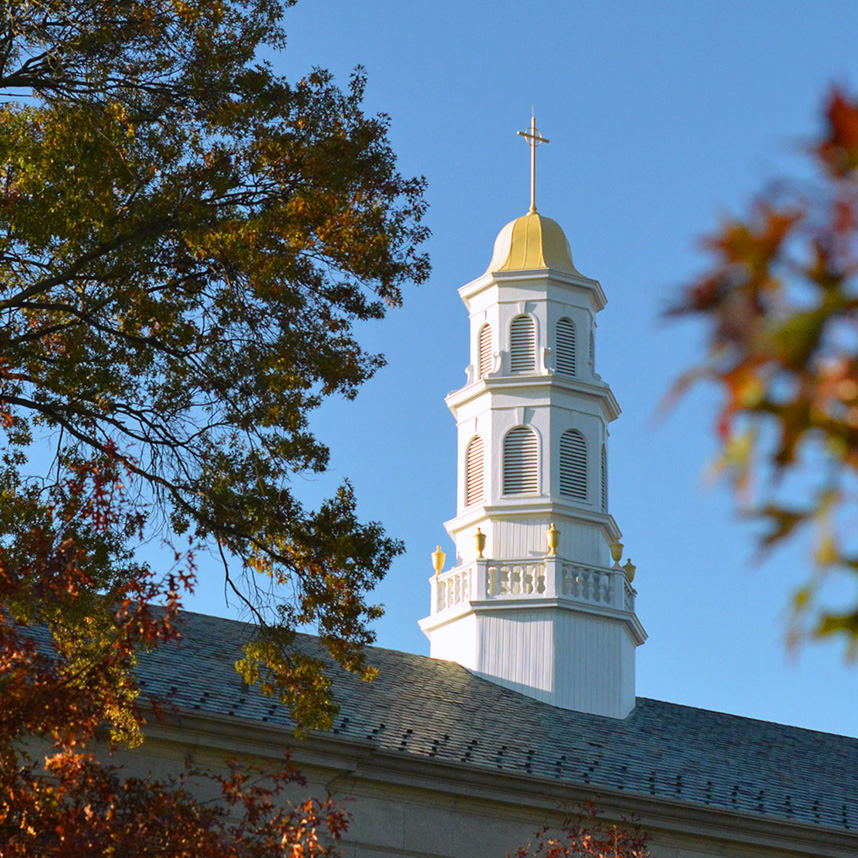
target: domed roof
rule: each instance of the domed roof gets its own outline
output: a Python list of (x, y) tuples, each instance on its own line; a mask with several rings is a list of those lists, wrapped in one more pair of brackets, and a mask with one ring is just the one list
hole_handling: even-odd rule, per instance
[(573, 264), (570, 247), (562, 228), (556, 221), (532, 211), (509, 223), (501, 230), (496, 239), (493, 255), (487, 271), (504, 271), (548, 268), (572, 274), (580, 274)]

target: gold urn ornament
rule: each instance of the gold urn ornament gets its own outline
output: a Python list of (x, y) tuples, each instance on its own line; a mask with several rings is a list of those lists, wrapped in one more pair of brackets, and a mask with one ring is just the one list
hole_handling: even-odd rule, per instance
[(626, 563), (623, 567), (627, 580), (631, 583), (633, 582), (635, 577), (636, 571), (636, 567), (629, 558)]
[(476, 546), (478, 554), (478, 559), (483, 559), (483, 552), (485, 548), (486, 544), (486, 535), (482, 533), (481, 529), (479, 527), (475, 535)]
[(614, 541), (610, 546), (611, 556), (614, 561), (614, 567), (619, 568), (619, 562), (622, 557), (624, 546), (620, 541)]
[(547, 540), (549, 548), (548, 556), (555, 556), (556, 550), (559, 545), (560, 537), (561, 532), (556, 528), (553, 522), (552, 522), (548, 531), (547, 532)]
[(436, 575), (440, 574), (444, 566), (446, 555), (441, 548), (439, 544), (435, 551), (431, 553), (432, 564), (435, 571)]

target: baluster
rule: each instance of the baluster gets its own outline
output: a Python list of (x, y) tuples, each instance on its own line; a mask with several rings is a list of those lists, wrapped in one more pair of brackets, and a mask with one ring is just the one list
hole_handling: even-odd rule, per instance
[(536, 588), (538, 593), (541, 594), (546, 591), (546, 569), (545, 564), (540, 564), (537, 568), (537, 575)]
[(522, 592), (526, 594), (531, 594), (533, 591), (533, 580), (532, 567), (528, 565), (523, 567), (522, 576)]
[(628, 582), (624, 581), (624, 606), (627, 611), (634, 611), (634, 593), (631, 586)]

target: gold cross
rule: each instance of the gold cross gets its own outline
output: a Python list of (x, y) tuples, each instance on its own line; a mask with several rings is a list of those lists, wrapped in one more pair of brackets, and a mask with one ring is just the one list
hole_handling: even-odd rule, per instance
[(531, 124), (529, 130), (525, 132), (518, 131), (517, 135), (525, 137), (529, 146), (531, 147), (531, 198), (530, 213), (536, 213), (535, 196), (535, 184), (536, 162), (535, 154), (537, 145), (550, 142), (547, 138), (543, 137), (535, 125), (535, 118), (532, 112)]

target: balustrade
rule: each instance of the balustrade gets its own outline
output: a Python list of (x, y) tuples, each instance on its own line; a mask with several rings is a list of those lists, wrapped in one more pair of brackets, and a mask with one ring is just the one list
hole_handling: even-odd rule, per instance
[(489, 561), (486, 565), (486, 593), (488, 597), (511, 595), (526, 595), (543, 594), (546, 589), (545, 562), (512, 561), (503, 563)]
[(629, 581), (625, 578), (623, 579), (624, 589), (624, 608), (626, 611), (633, 612), (635, 611), (635, 598), (636, 592)]
[(471, 598), (471, 566), (455, 568), (439, 576), (436, 585), (436, 597), (437, 611), (442, 611), (455, 606)]
[(552, 557), (541, 560), (512, 560), (504, 562), (480, 558), (467, 565), (448, 570), (433, 579), (436, 612), (446, 611), (470, 600), (514, 598), (557, 597), (587, 604), (603, 605), (630, 612), (635, 611), (635, 592), (622, 569), (588, 566), (566, 563)]
[(606, 571), (564, 564), (562, 568), (562, 594), (578, 600), (596, 603), (611, 604), (610, 574)]

